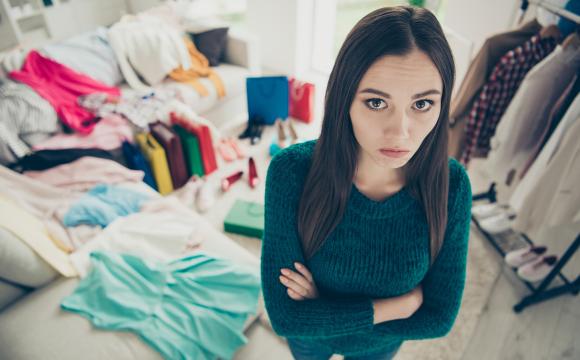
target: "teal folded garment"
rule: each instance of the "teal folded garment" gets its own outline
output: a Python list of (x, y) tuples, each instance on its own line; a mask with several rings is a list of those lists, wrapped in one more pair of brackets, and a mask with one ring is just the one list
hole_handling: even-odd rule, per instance
[(242, 330), (249, 314), (256, 314), (260, 283), (259, 269), (237, 264), (225, 259), (217, 258), (202, 252), (197, 252), (183, 258), (167, 263), (146, 260), (130, 255), (99, 251), (91, 253), (92, 267), (90, 273), (80, 283), (74, 293), (63, 300), (61, 305), (63, 309), (77, 313), (91, 320), (94, 325), (103, 329), (135, 332), (149, 345), (167, 359), (231, 359), (237, 349), (248, 342)]

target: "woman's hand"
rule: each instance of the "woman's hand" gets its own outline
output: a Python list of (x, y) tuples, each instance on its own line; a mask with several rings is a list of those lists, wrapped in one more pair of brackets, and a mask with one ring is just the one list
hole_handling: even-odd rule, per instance
[(308, 299), (313, 299), (319, 296), (318, 290), (315, 284), (312, 276), (308, 269), (302, 264), (295, 262), (294, 265), (298, 271), (298, 273), (286, 268), (282, 268), (279, 279), (283, 285), (287, 287), (287, 292), (290, 298), (298, 301)]

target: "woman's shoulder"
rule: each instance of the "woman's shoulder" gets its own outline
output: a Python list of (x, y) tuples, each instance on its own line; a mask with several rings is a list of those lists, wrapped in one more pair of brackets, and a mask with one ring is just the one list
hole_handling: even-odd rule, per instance
[(456, 202), (458, 206), (471, 208), (471, 201), (472, 193), (470, 180), (466, 170), (455, 158), (449, 157), (448, 163), (449, 171), (449, 200), (448, 202), (450, 209)]
[(312, 156), (316, 142), (316, 140), (311, 140), (295, 144), (283, 149), (274, 156), (269, 164), (268, 173), (278, 175), (284, 174), (286, 176), (305, 176), (310, 167)]

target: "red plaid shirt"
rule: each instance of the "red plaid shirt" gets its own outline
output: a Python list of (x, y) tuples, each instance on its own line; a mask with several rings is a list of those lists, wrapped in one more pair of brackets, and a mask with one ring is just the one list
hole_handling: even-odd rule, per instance
[(551, 37), (542, 39), (539, 35), (535, 35), (520, 46), (506, 53), (495, 66), (488, 80), (484, 85), (472, 106), (466, 125), (465, 147), (460, 160), (463, 165), (467, 166), (474, 152), (477, 151), (479, 155), (485, 157), (490, 149), (490, 140), (493, 136), (498, 123), (528, 71), (550, 53), (557, 46), (557, 41)]

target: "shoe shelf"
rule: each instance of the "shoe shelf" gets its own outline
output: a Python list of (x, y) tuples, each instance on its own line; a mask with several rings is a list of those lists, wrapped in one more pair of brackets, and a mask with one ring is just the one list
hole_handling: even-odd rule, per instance
[[(518, 303), (513, 306), (513, 310), (517, 313), (521, 312), (528, 306), (545, 301), (558, 296), (569, 293), (577, 295), (580, 289), (580, 276), (577, 276), (575, 280), (570, 281), (561, 271), (580, 246), (580, 234), (578, 234), (574, 241), (568, 246), (551, 271), (539, 284), (529, 282), (517, 276), (517, 268), (511, 268), (516, 274), (516, 278), (523, 282), (530, 291), (530, 293), (522, 298)], [(494, 248), (503, 258), (508, 250), (506, 250), (506, 243), (499, 234), (491, 234), (482, 228), (477, 218), (472, 215), (471, 219), (480, 233), (485, 237)], [(491, 203), (497, 202), (495, 183), (492, 183), (488, 191), (473, 195), (472, 200), (474, 201), (487, 200)], [(534, 246), (533, 242), (525, 233), (513, 233), (527, 245)], [(557, 276), (564, 283), (558, 286), (550, 287), (550, 286)]]

